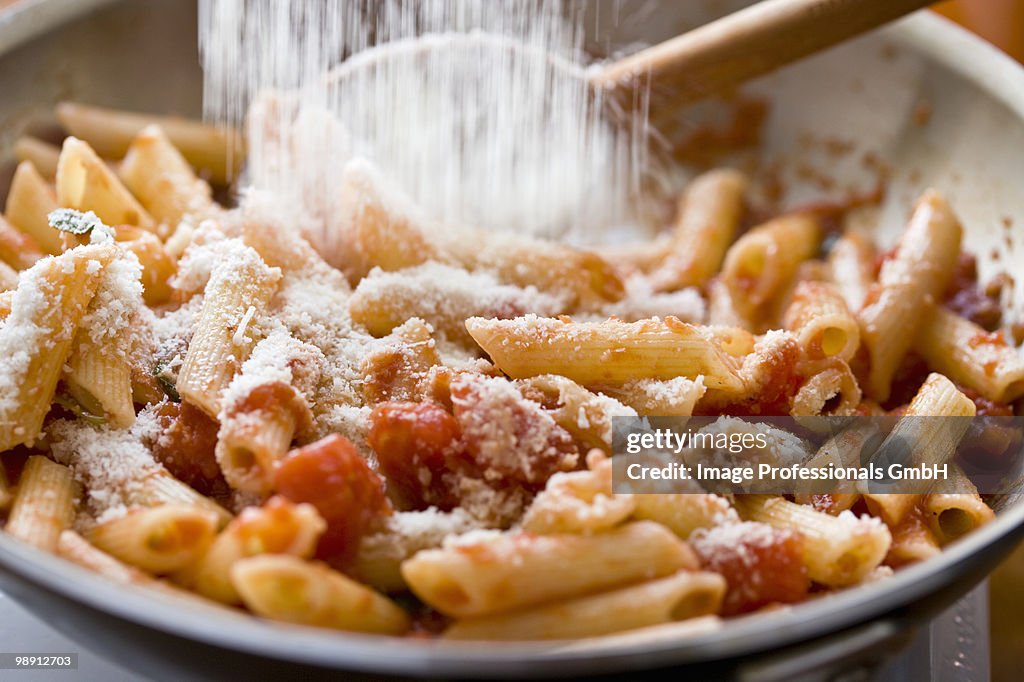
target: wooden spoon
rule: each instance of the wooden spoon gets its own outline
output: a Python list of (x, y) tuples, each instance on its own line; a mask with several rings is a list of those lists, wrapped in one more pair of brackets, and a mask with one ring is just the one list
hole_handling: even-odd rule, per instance
[(763, 0), (749, 7), (607, 65), (591, 77), (592, 86), (609, 94), (626, 112), (634, 108), (646, 89), (650, 88), (649, 110), (655, 112), (666, 104), (673, 110), (711, 94), (723, 92), (753, 78), (861, 34), (930, 4), (935, 0)]

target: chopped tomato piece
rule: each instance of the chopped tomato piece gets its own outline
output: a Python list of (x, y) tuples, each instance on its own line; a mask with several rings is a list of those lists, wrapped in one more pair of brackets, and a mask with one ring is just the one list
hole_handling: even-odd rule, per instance
[(454, 417), (436, 403), (386, 402), (377, 406), (371, 414), (368, 442), (377, 455), (381, 471), (385, 476), (393, 493), (412, 508), (421, 509), (434, 505), (446, 511), (459, 504), (455, 492), (445, 479), (445, 474), (462, 468), (460, 434), (458, 425)]
[(719, 573), (726, 579), (728, 587), (722, 610), (723, 615), (735, 615), (752, 611), (774, 603), (796, 603), (806, 598), (810, 585), (806, 567), (803, 560), (803, 537), (797, 532), (774, 528), (765, 524), (748, 522), (714, 527), (706, 532), (700, 531), (691, 538), (693, 547), (705, 569)]
[(327, 522), (327, 528), (318, 545), (317, 556), (323, 559), (345, 560), (353, 555), (361, 538), (377, 524), (382, 517), (391, 514), (391, 507), (385, 495), (383, 480), (369, 467), (353, 444), (339, 435), (333, 434), (321, 440), (292, 451), (275, 467), (273, 485), (279, 493), (293, 502), (311, 504)]
[(156, 407), (156, 414), (162, 429), (161, 435), (151, 445), (154, 458), (177, 478), (204, 494), (224, 499), (229, 493), (229, 488), (216, 461), (215, 452), (219, 424), (199, 408), (186, 401), (177, 403), (165, 400)]

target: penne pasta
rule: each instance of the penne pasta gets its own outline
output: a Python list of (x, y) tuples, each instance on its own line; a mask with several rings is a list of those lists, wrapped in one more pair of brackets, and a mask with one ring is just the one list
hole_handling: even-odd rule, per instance
[(232, 605), (240, 603), (240, 597), (231, 580), (231, 569), (239, 560), (263, 554), (286, 554), (306, 559), (312, 558), (319, 538), (327, 526), (313, 506), (306, 504), (293, 504), (282, 497), (273, 497), (261, 507), (246, 509), (237, 517), (215, 538), (207, 551), (185, 571), (175, 576), (176, 580), (191, 587), (204, 596), (222, 603)]
[(851, 360), (859, 346), (860, 332), (856, 318), (851, 314), (844, 300), (832, 285), (822, 282), (802, 281), (797, 284), (783, 317), (783, 327), (795, 333), (806, 355), (811, 358), (837, 358), (847, 361)]
[(171, 142), (200, 173), (208, 174), (212, 182), (226, 184), (237, 177), (244, 155), (244, 142), (237, 131), (212, 126), (178, 117), (126, 112), (70, 102), (60, 102), (56, 108), (57, 119), (69, 134), (87, 141), (102, 157), (119, 158), (126, 154), (131, 143), (142, 130), (151, 125), (157, 125), (164, 131)]
[(103, 267), (113, 259), (115, 253), (113, 245), (97, 245), (76, 248), (60, 256), (44, 259), (22, 276), (12, 302), (12, 310), (5, 323), (0, 329), (0, 354), (14, 356), (16, 348), (28, 338), (30, 342), (15, 359), (9, 375), (0, 380), (10, 382), (0, 400), (0, 452), (20, 444), (33, 443), (38, 436), (54, 395), (63, 365), (70, 353), (75, 332), (100, 282)]
[(71, 470), (42, 456), (32, 456), (28, 460), (19, 480), (16, 494), (4, 530), (10, 535), (44, 550), (52, 552), (56, 550), (61, 533), (71, 525), (74, 513), (75, 487)]
[(211, 189), (207, 183), (196, 176), (192, 168), (158, 125), (150, 125), (140, 131), (129, 147), (119, 169), (119, 174), (126, 187), (135, 195), (154, 219), (173, 229), (188, 215), (196, 220), (209, 216), (215, 212)]
[(168, 504), (150, 508), (129, 511), (126, 515), (99, 523), (86, 533), (86, 538), (95, 546), (119, 560), (153, 574), (167, 574), (179, 571), (196, 562), (213, 540), (218, 517), (208, 511), (195, 507)]
[(235, 258), (219, 263), (211, 274), (194, 334), (178, 375), (176, 387), (179, 394), (215, 418), (220, 414), (222, 394), (255, 344), (255, 326), (248, 328), (257, 315), (262, 315), (275, 291), (280, 277), (280, 270), (269, 268), (252, 248), (240, 246)]
[[(904, 442), (913, 445), (914, 464), (936, 465), (951, 462), (960, 441), (970, 425), (969, 417), (975, 416), (976, 410), (975, 403), (958, 390), (950, 380), (942, 375), (933, 373), (927, 379), (917, 393), (900, 421), (879, 447), (876, 457), (884, 455), (891, 443), (898, 449), (897, 455), (905, 448)], [(871, 512), (880, 517), (891, 527), (897, 526), (908, 512), (920, 501), (922, 490), (915, 493), (866, 493), (864, 497)], [(927, 417), (948, 417), (943, 419), (931, 419)], [(921, 486), (926, 486), (928, 482), (920, 482)]]
[(239, 560), (231, 569), (232, 582), (246, 606), (255, 613), (264, 617), (287, 622), (343, 630), (395, 635), (404, 633), (410, 628), (409, 618), (401, 608), (382, 595), (321, 564), (308, 562), (292, 556), (270, 554)]
[(854, 312), (859, 311), (867, 297), (869, 291), (874, 282), (874, 269), (875, 251), (868, 238), (859, 232), (847, 231), (832, 245), (828, 258), (831, 280), (845, 302), (848, 309)]
[(152, 306), (165, 303), (171, 298), (172, 292), (170, 281), (176, 272), (176, 263), (156, 235), (131, 225), (119, 225), (114, 227), (116, 241), (123, 247), (135, 254), (142, 268), (143, 297), (146, 303)]
[(650, 277), (656, 291), (670, 291), (706, 283), (719, 269), (738, 228), (744, 209), (744, 197), (748, 183), (743, 174), (738, 171), (724, 169), (707, 172), (692, 181), (680, 201), (670, 250)]
[(940, 543), (945, 545), (995, 519), (995, 513), (981, 498), (975, 486), (957, 464), (951, 463), (949, 477), (939, 485), (939, 491), (925, 495), (921, 503), (921, 509), (926, 521)]
[(633, 498), (625, 495), (615, 495), (612, 491), (612, 461), (608, 459), (599, 450), (588, 457), (589, 471), (555, 473), (549, 478), (545, 489), (536, 496), (525, 512), (522, 522), (522, 529), (527, 532), (541, 534), (572, 533), (588, 533), (612, 528), (628, 518), (636, 506)]
[(592, 637), (714, 614), (718, 611), (726, 589), (725, 580), (717, 573), (683, 571), (668, 577), (608, 592), (511, 613), (458, 621), (444, 632), (444, 638), (454, 640), (538, 640)]
[(895, 254), (883, 264), (877, 282), (859, 313), (862, 342), (868, 350), (870, 366), (864, 390), (869, 397), (879, 401), (887, 399), (890, 393), (892, 376), (913, 342), (913, 334), (907, 331), (918, 329), (927, 310), (927, 304), (938, 300), (948, 284), (959, 254), (962, 228), (945, 199), (935, 191), (929, 190), (920, 199)]
[(794, 416), (849, 416), (855, 414), (862, 400), (860, 388), (849, 366), (844, 361), (837, 359), (805, 364), (804, 371), (811, 375), (800, 387), (791, 402), (790, 413)]
[(59, 147), (31, 136), (21, 136), (15, 142), (12, 150), (16, 159), (20, 162), (29, 162), (45, 180), (51, 181), (55, 178), (60, 151)]
[(7, 197), (4, 216), (8, 221), (34, 240), (42, 250), (52, 255), (59, 254), (63, 249), (59, 232), (50, 227), (47, 216), (58, 207), (55, 191), (43, 178), (31, 162), (23, 161), (17, 166)]
[(743, 388), (736, 361), (697, 328), (670, 316), (664, 322), (656, 318), (638, 323), (624, 323), (614, 320), (598, 323), (578, 323), (564, 320), (527, 316), (511, 320), (490, 320), (471, 318), (466, 321), (466, 329), (500, 369), (513, 378), (523, 378), (545, 374), (561, 374), (581, 384), (619, 384), (638, 379), (670, 379), (681, 376), (691, 378), (702, 376), (707, 387), (738, 391)]
[(482, 616), (599, 591), (645, 578), (663, 576), (682, 569), (697, 569), (696, 560), (691, 550), (663, 526), (649, 522), (635, 522), (614, 530), (588, 535), (549, 535), (513, 534), (447, 548), (420, 552), (402, 564), (402, 575), (412, 591), (424, 601), (445, 614), (460, 617)]
[(658, 493), (631, 495), (635, 505), (633, 516), (637, 519), (654, 521), (668, 528), (685, 541), (697, 529), (738, 522), (739, 517), (726, 498), (713, 494), (689, 493)]
[(56, 186), (58, 204), (62, 207), (83, 211), (92, 211), (107, 225), (129, 224), (151, 231), (156, 231), (157, 223), (88, 144), (74, 137), (69, 137), (64, 142), (57, 171)]
[(821, 230), (818, 220), (810, 214), (793, 214), (780, 217), (751, 230), (733, 244), (728, 251), (722, 269), (722, 279), (732, 296), (733, 304), (740, 308), (740, 313), (747, 317), (784, 291), (795, 276), (801, 263), (817, 254), (821, 235)]
[(777, 528), (785, 528), (800, 532), (804, 539), (805, 562), (811, 579), (822, 584), (835, 587), (857, 584), (866, 578), (884, 559), (891, 545), (891, 535), (887, 527), (876, 519), (848, 516), (835, 517), (778, 497), (758, 495), (742, 495), (735, 498), (736, 509), (745, 520), (761, 522)]
[(918, 331), (915, 346), (930, 368), (947, 376), (953, 381), (976, 391), (988, 400), (998, 403), (1009, 403), (1024, 395), (1024, 358), (1017, 349), (1007, 343), (1002, 333), (991, 333), (942, 306), (934, 305), (925, 313)]

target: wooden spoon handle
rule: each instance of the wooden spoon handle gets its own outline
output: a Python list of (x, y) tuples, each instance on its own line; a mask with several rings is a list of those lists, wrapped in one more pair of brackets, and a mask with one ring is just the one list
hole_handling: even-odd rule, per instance
[(620, 103), (636, 102), (638, 90), (650, 84), (655, 95), (669, 97), (676, 106), (722, 91), (827, 47), (834, 45), (930, 4), (934, 0), (764, 0), (749, 7), (608, 65), (592, 79), (593, 87), (611, 92)]

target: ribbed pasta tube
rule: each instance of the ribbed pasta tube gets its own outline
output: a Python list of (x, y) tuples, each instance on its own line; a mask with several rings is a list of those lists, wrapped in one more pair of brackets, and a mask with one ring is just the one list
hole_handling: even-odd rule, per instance
[(21, 475), (8, 520), (4, 530), (10, 535), (44, 550), (52, 552), (56, 550), (61, 532), (68, 528), (73, 520), (75, 491), (72, 470), (41, 456), (32, 456), (28, 460)]
[(187, 566), (196, 562), (213, 540), (217, 522), (215, 515), (201, 508), (177, 505), (163, 505), (151, 508), (131, 510), (127, 515), (109, 520), (92, 527), (86, 534), (86, 538), (97, 547), (124, 562), (155, 574), (166, 574), (181, 570)]
[(811, 215), (798, 213), (780, 217), (751, 230), (733, 244), (726, 256), (722, 269), (722, 277), (732, 296), (734, 304), (739, 307), (744, 315), (751, 316), (754, 310), (774, 299), (790, 284), (801, 263), (816, 254), (821, 237), (821, 230), (818, 220)]
[(557, 535), (507, 534), (470, 544), (420, 552), (402, 564), (402, 575), (414, 593), (439, 611), (457, 617), (472, 617), (493, 614), (595, 592), (641, 579), (666, 575), (682, 569), (697, 569), (697, 559), (690, 548), (664, 527), (651, 522), (638, 521), (609, 531), (586, 535), (564, 534)]
[(529, 640), (572, 639), (597, 636), (718, 613), (726, 588), (725, 578), (716, 573), (683, 571), (664, 578), (603, 593), (550, 604), (509, 614), (502, 614), (458, 621), (444, 632), (444, 639), (465, 640)]
[(58, 166), (56, 181), (57, 199), (60, 206), (83, 211), (92, 211), (107, 225), (130, 224), (152, 231), (156, 231), (157, 223), (88, 144), (74, 137), (67, 137), (64, 142)]
[(959, 256), (962, 232), (961, 225), (946, 201), (939, 193), (929, 189), (920, 199), (894, 256), (883, 264), (878, 282), (872, 289), (865, 304), (858, 314), (861, 330), (862, 342), (867, 348), (870, 359), (870, 367), (865, 389), (868, 396), (879, 401), (887, 399), (890, 393), (892, 376), (914, 341), (913, 330), (918, 329), (930, 302), (938, 301), (949, 282)]
[(670, 249), (665, 258), (650, 275), (655, 290), (670, 291), (706, 283), (719, 269), (738, 228), (744, 209), (744, 196), (749, 182), (741, 172), (730, 169), (716, 169), (699, 176), (688, 185), (680, 201)]
[(930, 368), (947, 376), (956, 382), (975, 390), (988, 400), (999, 403), (1009, 403), (1024, 395), (1024, 359), (1016, 348), (1006, 343), (1002, 335), (987, 332), (979, 326), (942, 306), (935, 305), (925, 314), (918, 332), (915, 349), (925, 360)]
[(245, 246), (238, 256), (215, 266), (206, 289), (202, 307), (193, 336), (178, 376), (176, 387), (180, 395), (201, 408), (214, 418), (219, 415), (221, 407), (221, 395), (248, 356), (256, 341), (254, 331), (246, 329), (257, 316), (262, 316), (277, 287), (281, 275), (278, 269), (268, 267), (254, 250)]
[[(13, 388), (13, 394), (0, 401), (0, 452), (20, 444), (33, 442), (38, 435), (53, 398), (62, 367), (70, 354), (75, 333), (99, 285), (103, 269), (114, 257), (116, 248), (111, 245), (78, 247), (60, 256), (45, 259), (23, 274), (12, 302), (12, 310), (0, 332), (0, 348), (10, 348), (27, 354), (21, 378)], [(13, 348), (4, 344), (13, 342), (18, 345)]]
[(11, 223), (33, 238), (42, 249), (53, 256), (63, 251), (60, 233), (49, 226), (48, 215), (58, 207), (56, 195), (52, 187), (43, 178), (30, 161), (22, 161), (17, 167), (8, 192), (5, 209), (5, 218)]
[(386, 597), (322, 564), (309, 562), (292, 556), (267, 554), (240, 560), (233, 565), (231, 572), (232, 581), (245, 606), (260, 616), (287, 622), (343, 630), (398, 635), (407, 631), (410, 625), (409, 618), (402, 609)]
[[(950, 380), (941, 374), (932, 373), (918, 391), (902, 418), (879, 448), (876, 457), (884, 454), (890, 444), (912, 443), (915, 461), (904, 464), (935, 465), (951, 463), (959, 442), (970, 426), (969, 418), (976, 415), (975, 403), (958, 390)], [(918, 504), (925, 487), (930, 484), (926, 481), (917, 481), (918, 490), (909, 490), (904, 493), (865, 493), (864, 497), (872, 513), (883, 518), (890, 527), (896, 526), (911, 509)], [(933, 417), (949, 417), (940, 420)]]
[(195, 168), (209, 173), (213, 182), (224, 184), (237, 177), (244, 155), (244, 141), (238, 131), (173, 116), (161, 116), (95, 107), (73, 102), (60, 102), (56, 108), (56, 118), (70, 134), (85, 140), (101, 155), (110, 158), (122, 158), (126, 153), (131, 143), (142, 130), (153, 124), (159, 125), (172, 143)]
[(210, 215), (215, 208), (210, 187), (206, 182), (198, 178), (192, 168), (158, 125), (149, 125), (140, 132), (131, 143), (119, 168), (119, 175), (129, 190), (136, 196), (155, 219), (173, 229), (186, 216), (191, 216), (197, 220)]
[(841, 295), (832, 285), (824, 282), (801, 281), (796, 286), (783, 318), (783, 327), (795, 333), (808, 358), (838, 358), (849, 361), (859, 347), (860, 333), (856, 318), (852, 315)]
[(833, 587), (852, 585), (861, 581), (883, 561), (891, 544), (891, 535), (887, 527), (876, 519), (848, 517), (834, 517), (807, 506), (791, 502), (779, 497), (759, 495), (742, 495), (736, 497), (736, 508), (744, 519), (800, 532), (804, 540), (804, 558), (811, 580)]
[(703, 375), (704, 385), (739, 392), (743, 387), (736, 360), (723, 351), (697, 328), (669, 316), (664, 322), (656, 318), (635, 323), (625, 323), (615, 320), (597, 323), (580, 323), (559, 319), (528, 316), (511, 320), (493, 320), (470, 318), (465, 325), (477, 343), (505, 373), (514, 378), (523, 378), (545, 374), (559, 374), (582, 384), (624, 383), (636, 379), (669, 379), (682, 376), (692, 378)]

